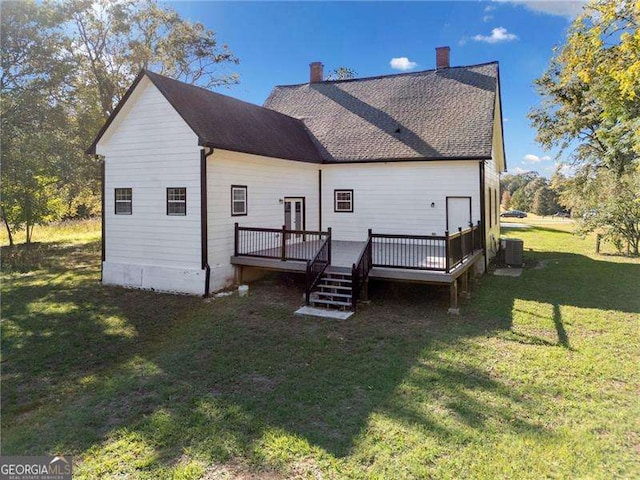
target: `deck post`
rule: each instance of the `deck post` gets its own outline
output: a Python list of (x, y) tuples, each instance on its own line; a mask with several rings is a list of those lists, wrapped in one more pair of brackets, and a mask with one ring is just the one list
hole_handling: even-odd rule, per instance
[(449, 240), (449, 230), (445, 231), (445, 262), (446, 272), (449, 273), (450, 269), (450, 264), (449, 245), (450, 241)]
[(448, 313), (454, 315), (459, 315), (458, 300), (458, 281), (456, 278), (450, 285), (450, 308), (448, 309)]
[(238, 222), (235, 223), (234, 238), (234, 256), (238, 256), (238, 252), (239, 250), (238, 246), (239, 240), (239, 226)]
[(464, 259), (466, 256), (465, 248), (465, 244), (464, 239), (462, 235), (462, 228), (460, 227), (459, 226), (458, 230), (460, 241), (461, 258)]
[(360, 300), (363, 302), (368, 303), (369, 299), (368, 298), (368, 289), (369, 279), (367, 278), (362, 286), (361, 296)]
[(328, 226), (328, 265), (331, 265), (332, 255), (332, 228)]
[(282, 229), (281, 248), (281, 261), (286, 261), (286, 225), (282, 225)]
[(463, 294), (464, 298), (470, 298), (469, 285), (469, 271), (468, 269), (462, 274), (461, 279), (461, 293)]
[(471, 242), (470, 241), (471, 248), (471, 252), (474, 252), (475, 250), (475, 245), (474, 232), (475, 232), (473, 223), (471, 220), (469, 223), (470, 230), (470, 234)]
[(238, 286), (239, 285), (243, 284), (244, 277), (243, 272), (244, 274), (244, 267), (241, 265), (236, 265), (235, 268), (235, 282)]

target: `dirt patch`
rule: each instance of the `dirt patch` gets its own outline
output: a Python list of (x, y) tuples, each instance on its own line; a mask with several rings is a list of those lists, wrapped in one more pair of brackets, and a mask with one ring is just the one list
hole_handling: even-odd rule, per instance
[(277, 379), (258, 374), (250, 374), (243, 376), (242, 381), (246, 385), (250, 386), (251, 390), (264, 393), (273, 391), (275, 389), (279, 382)]
[(220, 480), (224, 479), (245, 480), (278, 480), (286, 478), (276, 471), (265, 469), (254, 469), (247, 465), (239, 462), (229, 462), (224, 464), (214, 465), (208, 468), (202, 477), (202, 480)]

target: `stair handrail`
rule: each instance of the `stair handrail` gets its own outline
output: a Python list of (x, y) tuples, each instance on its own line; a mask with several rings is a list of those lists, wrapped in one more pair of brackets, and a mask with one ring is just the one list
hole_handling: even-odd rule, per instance
[[(327, 235), (321, 243), (314, 257), (307, 261), (306, 270), (306, 285), (305, 300), (307, 306), (310, 302), (310, 296), (313, 289), (318, 283), (327, 266), (331, 264), (331, 226), (328, 229)], [(322, 259), (324, 255), (326, 255), (326, 259)]]
[(353, 263), (352, 268), (352, 293), (351, 297), (352, 307), (354, 311), (356, 310), (358, 301), (360, 297), (360, 293), (368, 278), (372, 265), (372, 230), (368, 229), (368, 239), (359, 256), (357, 262)]

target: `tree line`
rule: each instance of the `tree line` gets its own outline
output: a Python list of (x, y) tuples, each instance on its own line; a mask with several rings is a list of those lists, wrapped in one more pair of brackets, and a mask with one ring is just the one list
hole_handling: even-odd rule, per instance
[(551, 215), (564, 210), (560, 203), (558, 193), (554, 186), (560, 174), (556, 173), (552, 182), (541, 176), (536, 172), (528, 172), (520, 174), (513, 174), (503, 175), (500, 180), (501, 202), (502, 208), (506, 210), (512, 209), (535, 213), (542, 216)]
[(552, 187), (555, 191), (560, 205), (570, 210), (578, 220), (578, 228), (580, 233), (597, 232), (620, 249), (626, 245), (631, 253), (638, 254), (640, 239), (640, 2), (633, 0), (591, 0), (570, 26), (565, 43), (557, 48), (548, 68), (535, 84), (542, 101), (529, 114), (532, 125), (537, 131), (537, 141), (545, 148), (557, 147), (572, 167), (573, 173), (569, 178), (558, 177)]
[(218, 41), (215, 32), (198, 23), (181, 18), (175, 10), (152, 1), (116, 0), (111, 1), (77, 0), (63, 2), (24, 0), (0, 3), (0, 90), (2, 189), (0, 215), (12, 246), (15, 231), (25, 229), (27, 243), (31, 242), (34, 226), (58, 219), (84, 217), (98, 214), (100, 207), (100, 161), (85, 154), (85, 150), (142, 68), (147, 68), (186, 82), (211, 87), (237, 83), (238, 77), (227, 69), (239, 62), (228, 47)]

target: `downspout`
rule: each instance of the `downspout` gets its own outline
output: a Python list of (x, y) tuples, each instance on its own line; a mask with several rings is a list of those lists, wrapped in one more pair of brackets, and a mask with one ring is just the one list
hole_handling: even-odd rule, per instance
[(105, 160), (103, 157), (101, 164), (101, 265), (100, 271), (101, 275), (100, 280), (102, 283), (103, 279), (103, 264), (106, 258), (105, 230)]
[(201, 267), (205, 272), (205, 286), (204, 297), (209, 296), (210, 284), (210, 267), (208, 263), (208, 212), (207, 208), (208, 204), (207, 197), (207, 159), (214, 152), (213, 148), (208, 147), (210, 152), (205, 153), (205, 148), (201, 149), (200, 162), (201, 211)]
[(484, 263), (485, 273), (487, 272), (488, 264), (487, 256), (486, 239), (486, 226), (485, 203), (485, 165), (484, 160), (479, 162), (479, 178), (480, 200), (481, 219), (482, 227), (482, 246), (484, 257)]
[(319, 216), (318, 227), (318, 231), (322, 232), (322, 171), (320, 168), (318, 171), (318, 212)]

